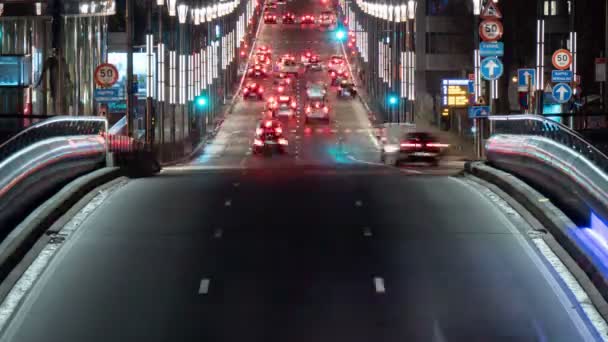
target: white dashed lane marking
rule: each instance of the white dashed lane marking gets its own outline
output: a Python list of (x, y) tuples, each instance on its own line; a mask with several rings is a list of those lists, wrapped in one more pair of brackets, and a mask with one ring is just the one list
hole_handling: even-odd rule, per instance
[(210, 283), (210, 279), (206, 278), (203, 278), (200, 283), (198, 293), (201, 294), (205, 295), (208, 294)]
[(376, 293), (380, 294), (384, 294), (386, 291), (385, 285), (384, 283), (384, 279), (380, 277), (374, 277), (374, 279), (373, 280)]

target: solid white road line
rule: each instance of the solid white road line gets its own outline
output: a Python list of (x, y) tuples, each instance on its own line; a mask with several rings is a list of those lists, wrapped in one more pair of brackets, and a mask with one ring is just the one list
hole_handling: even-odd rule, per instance
[(380, 294), (384, 294), (386, 291), (386, 290), (383, 278), (379, 277), (374, 277), (374, 280), (373, 278), (376, 293)]
[(206, 278), (203, 278), (200, 283), (198, 293), (201, 294), (208, 294), (210, 282), (210, 279)]

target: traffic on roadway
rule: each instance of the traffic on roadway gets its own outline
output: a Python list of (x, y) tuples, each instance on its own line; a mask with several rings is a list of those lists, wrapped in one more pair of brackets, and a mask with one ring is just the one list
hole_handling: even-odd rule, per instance
[(588, 297), (538, 234), (538, 230), (491, 189), (462, 173), (463, 161), (443, 157), (450, 144), (434, 134), (409, 125), (388, 126), (380, 135), (375, 128), (356, 77), (357, 68), (334, 33), (340, 16), (332, 4), (324, 0), (266, 1), (262, 24), (246, 64), (242, 68), (243, 78), (220, 130), (191, 161), (165, 168), (157, 177), (118, 179), (101, 188), (65, 220), (56, 238), (45, 244), (0, 307), (0, 340), (13, 342), (120, 341), (426, 341), (601, 341), (606, 324), (588, 304)]

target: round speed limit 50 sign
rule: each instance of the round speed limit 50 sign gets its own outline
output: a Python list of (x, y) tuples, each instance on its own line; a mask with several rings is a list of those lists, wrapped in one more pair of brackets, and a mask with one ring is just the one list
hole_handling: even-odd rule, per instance
[(102, 87), (109, 87), (116, 83), (118, 79), (118, 70), (113, 64), (105, 63), (100, 65), (96, 68), (94, 73), (94, 77), (96, 84)]
[(488, 42), (495, 42), (501, 39), (503, 32), (503, 27), (502, 23), (498, 20), (490, 19), (482, 21), (479, 27), (479, 34), (483, 41)]
[(572, 62), (573, 57), (569, 50), (565, 49), (560, 49), (556, 51), (555, 51), (552, 57), (552, 63), (555, 68), (560, 70), (564, 70), (569, 68)]

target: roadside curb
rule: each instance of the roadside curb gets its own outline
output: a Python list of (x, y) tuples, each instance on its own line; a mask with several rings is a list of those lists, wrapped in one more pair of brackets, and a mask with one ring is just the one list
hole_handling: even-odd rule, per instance
[(554, 242), (550, 243), (552, 239), (544, 239), (553, 251), (576, 278), (579, 283), (587, 293), (593, 304), (604, 319), (608, 321), (608, 279), (604, 278), (594, 264), (592, 259), (583, 252), (567, 233), (571, 229), (579, 229), (574, 223), (546, 197), (513, 175), (491, 167), (482, 162), (466, 162), (464, 171), (483, 180), (495, 185), (524, 207), (550, 234), (554, 238)]
[(94, 189), (122, 175), (122, 169), (115, 167), (106, 167), (82, 176), (69, 183), (53, 196), (38, 207), (23, 220), (0, 244), (0, 299), (4, 299), (33, 259), (27, 262), (26, 257), (36, 251), (34, 247), (50, 228), (58, 220), (83, 198)]

